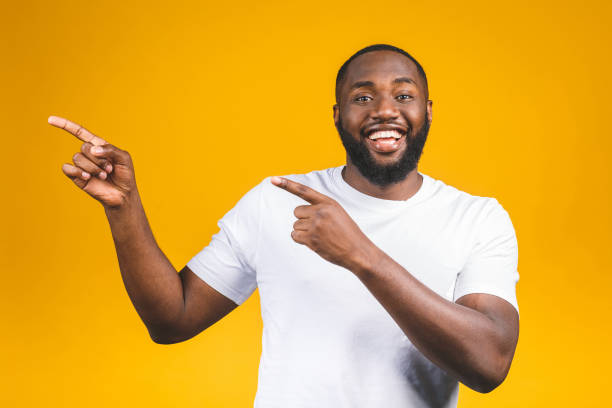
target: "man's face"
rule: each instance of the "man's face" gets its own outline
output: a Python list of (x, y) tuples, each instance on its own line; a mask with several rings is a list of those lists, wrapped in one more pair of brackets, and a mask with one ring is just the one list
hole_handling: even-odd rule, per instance
[(354, 165), (364, 177), (374, 184), (383, 186), (403, 180), (409, 172), (415, 169), (424, 146), (432, 117), (432, 102), (428, 101), (424, 82), (418, 73), (416, 66), (410, 59), (398, 53), (390, 51), (373, 51), (359, 56), (350, 63), (339, 93), (339, 102), (334, 107), (334, 120), (349, 159), (349, 165)]

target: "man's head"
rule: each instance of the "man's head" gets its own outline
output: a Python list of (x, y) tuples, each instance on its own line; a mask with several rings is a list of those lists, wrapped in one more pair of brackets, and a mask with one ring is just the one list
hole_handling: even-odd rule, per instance
[(432, 116), (432, 101), (428, 100), (428, 92), (426, 75), (420, 64), (411, 56), (401, 49), (386, 44), (377, 44), (360, 50), (348, 59), (339, 70), (336, 82), (336, 103), (334, 107), (334, 120), (347, 154), (348, 165), (354, 165), (361, 174), (373, 184), (384, 186), (401, 181), (416, 167), (426, 140)]

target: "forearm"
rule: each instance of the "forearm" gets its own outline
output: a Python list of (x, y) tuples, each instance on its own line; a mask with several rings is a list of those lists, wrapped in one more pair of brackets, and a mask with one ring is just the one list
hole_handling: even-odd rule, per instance
[(152, 337), (156, 337), (164, 332), (176, 322), (184, 309), (184, 302), (182, 282), (176, 270), (158, 246), (152, 233), (137, 189), (122, 206), (111, 208), (105, 207), (105, 212), (107, 216), (115, 245), (122, 278), (128, 294), (139, 315), (147, 327)]
[(116, 249), (123, 282), (131, 300), (154, 340), (165, 333), (168, 328), (177, 327), (184, 315), (185, 305), (181, 278), (157, 245), (150, 228), (137, 190), (132, 159), (129, 153), (111, 144), (79, 125), (61, 117), (51, 116), (48, 119), (49, 124), (65, 130), (84, 142), (81, 146), (80, 152), (73, 156), (74, 165), (65, 162), (61, 170), (81, 189), (103, 205), (109, 222)]
[(472, 294), (465, 297), (467, 307), (446, 300), (421, 283), (400, 265), (373, 244), (338, 202), (304, 185), (285, 178), (273, 178), (271, 182), (312, 204), (297, 206), (293, 213), (298, 219), (294, 224), (291, 236), (294, 241), (307, 246), (325, 259), (352, 271), (365, 285), (392, 317), (410, 340), (427, 358), (471, 388), (481, 392), (488, 392), (502, 382), (510, 366), (518, 334), (518, 322), (507, 305), (496, 303), (490, 299), (476, 297)]
[(368, 255), (369, 261), (362, 267), (351, 268), (354, 272), (387, 311), (414, 345), (430, 360), (469, 387), (481, 392), (488, 392), (502, 381), (509, 367), (508, 355), (504, 353), (503, 335), (493, 321), (486, 315), (478, 311), (455, 303), (441, 297), (419, 281), (385, 253), (376, 248)]

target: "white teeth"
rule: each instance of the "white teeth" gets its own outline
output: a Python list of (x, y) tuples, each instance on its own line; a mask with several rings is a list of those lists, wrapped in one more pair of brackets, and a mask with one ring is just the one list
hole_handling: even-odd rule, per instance
[(379, 138), (392, 138), (390, 137), (397, 139), (401, 138), (402, 135), (397, 131), (395, 130), (388, 130), (386, 131), (379, 131), (375, 132), (368, 136), (369, 139), (374, 140), (378, 139)]

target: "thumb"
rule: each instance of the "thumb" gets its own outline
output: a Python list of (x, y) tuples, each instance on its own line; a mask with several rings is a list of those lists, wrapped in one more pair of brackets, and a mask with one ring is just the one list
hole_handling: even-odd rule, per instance
[(113, 145), (107, 143), (107, 144), (96, 146), (91, 147), (91, 153), (97, 157), (110, 159), (114, 164), (129, 166), (131, 167), (132, 162), (130, 156), (128, 152), (120, 149)]

